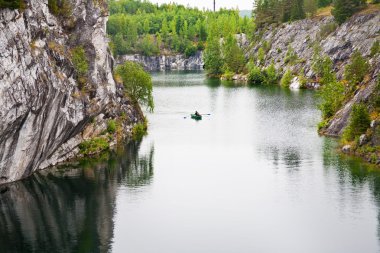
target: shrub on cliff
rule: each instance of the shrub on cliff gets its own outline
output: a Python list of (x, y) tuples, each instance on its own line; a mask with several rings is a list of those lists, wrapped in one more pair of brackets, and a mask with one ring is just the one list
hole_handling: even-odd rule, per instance
[(65, 18), (68, 18), (72, 13), (72, 8), (68, 0), (48, 0), (48, 7), (51, 13), (56, 16), (61, 16)]
[(259, 85), (263, 83), (264, 81), (264, 76), (260, 68), (256, 66), (252, 66), (254, 67), (251, 67), (248, 76), (248, 81), (253, 85)]
[(83, 85), (86, 81), (86, 76), (88, 72), (89, 67), (88, 64), (88, 60), (84, 49), (81, 45), (72, 49), (71, 50), (71, 59), (75, 69), (77, 76), (78, 82)]
[(268, 85), (278, 84), (278, 81), (279, 77), (276, 69), (274, 64), (273, 63), (267, 67), (264, 71), (264, 83)]
[(371, 54), (370, 52), (371, 57), (375, 56), (375, 55), (380, 53), (380, 41), (378, 40), (376, 40), (373, 44), (371, 48)]
[(282, 77), (280, 82), (281, 86), (285, 87), (289, 87), (291, 83), (293, 76), (291, 71), (289, 70), (288, 70), (284, 73), (283, 77)]
[(334, 114), (342, 105), (343, 101), (345, 97), (345, 88), (344, 86), (341, 82), (335, 81), (334, 82), (330, 82), (326, 84), (324, 84), (318, 93), (320, 99), (319, 108), (321, 110), (323, 119), (326, 119), (334, 115)]
[(344, 76), (347, 81), (349, 81), (352, 86), (356, 85), (363, 81), (364, 77), (368, 73), (369, 69), (369, 64), (366, 60), (360, 53), (359, 51), (355, 51), (351, 57), (350, 62), (345, 68), (345, 71)]
[(132, 62), (126, 62), (122, 65), (118, 65), (115, 71), (115, 80), (122, 82), (126, 93), (128, 94), (135, 103), (139, 103), (143, 104), (147, 106), (149, 110), (153, 111), (154, 107), (152, 92), (153, 89), (151, 77), (139, 64)]
[(352, 111), (350, 117), (349, 125), (346, 128), (343, 136), (345, 140), (351, 141), (355, 139), (357, 137), (366, 132), (366, 131), (370, 126), (371, 119), (370, 118), (367, 107), (363, 104), (357, 104), (353, 106)]

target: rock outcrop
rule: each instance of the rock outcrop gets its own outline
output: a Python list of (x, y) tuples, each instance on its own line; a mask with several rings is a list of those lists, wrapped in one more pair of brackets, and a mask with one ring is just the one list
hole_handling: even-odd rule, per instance
[[(132, 104), (120, 87), (115, 84), (112, 73), (113, 60), (108, 48), (105, 28), (108, 16), (106, 1), (69, 0), (71, 14), (65, 17), (54, 15), (49, 11), (48, 0), (27, 0), (25, 10), (0, 9), (0, 184), (17, 180), (25, 177), (37, 170), (42, 169), (74, 157), (79, 153), (78, 145), (84, 140), (96, 136), (106, 128), (108, 119), (121, 117), (125, 137), (133, 124), (142, 120), (141, 110)], [(74, 48), (83, 48), (88, 66), (87, 73), (79, 77), (72, 54)]]
[(204, 65), (202, 54), (202, 51), (198, 51), (195, 55), (187, 58), (183, 54), (171, 55), (147, 56), (137, 54), (133, 55), (127, 55), (121, 56), (117, 58), (117, 63), (122, 64), (126, 61), (132, 61), (140, 63), (147, 71), (159, 71), (182, 70), (202, 70)]
[(264, 68), (268, 66), (273, 62), (276, 68), (283, 73), (289, 68), (295, 75), (302, 72), (309, 80), (306, 86), (310, 88), (319, 88), (315, 75), (312, 69), (312, 60), (314, 52), (314, 45), (320, 45), (320, 54), (329, 56), (333, 62), (335, 71), (337, 72), (338, 78), (342, 78), (344, 71), (344, 66), (348, 63), (353, 52), (357, 50), (368, 59), (372, 67), (365, 84), (357, 90), (354, 95), (335, 116), (323, 133), (332, 136), (338, 136), (342, 134), (344, 128), (347, 124), (353, 104), (367, 100), (372, 93), (375, 86), (375, 82), (380, 72), (380, 55), (370, 58), (370, 50), (373, 44), (376, 40), (380, 40), (380, 11), (376, 10), (371, 10), (356, 14), (343, 24), (339, 26), (336, 25), (332, 16), (301, 20), (268, 29), (262, 34), (261, 39), (247, 54), (248, 58), (257, 59), (257, 53), (261, 47), (266, 51), (263, 66)]

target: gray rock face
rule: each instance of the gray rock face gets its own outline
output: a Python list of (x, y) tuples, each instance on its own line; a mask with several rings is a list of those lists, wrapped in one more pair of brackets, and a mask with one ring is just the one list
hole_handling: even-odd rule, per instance
[[(353, 52), (357, 50), (368, 59), (372, 67), (367, 84), (359, 88), (355, 94), (334, 117), (330, 122), (329, 126), (325, 129), (324, 134), (332, 136), (338, 136), (342, 134), (345, 126), (347, 125), (353, 104), (368, 100), (374, 89), (375, 85), (375, 81), (379, 74), (380, 70), (380, 56), (378, 55), (370, 60), (370, 50), (373, 44), (376, 40), (380, 40), (380, 10), (375, 12), (355, 15), (346, 22), (329, 33), (325, 32), (327, 27), (334, 21), (332, 17), (326, 17), (319, 19), (305, 19), (269, 29), (263, 35), (263, 40), (254, 47), (249, 53), (249, 57), (254, 58), (260, 47), (264, 47), (265, 41), (269, 48), (265, 56), (264, 68), (268, 66), (273, 62), (277, 69), (281, 69), (284, 73), (288, 68), (295, 73), (299, 73), (303, 68), (305, 76), (315, 81), (306, 84), (308, 88), (319, 88), (315, 75), (312, 69), (313, 45), (317, 42), (321, 47), (321, 53), (330, 57), (333, 61), (335, 70), (338, 74), (338, 78), (342, 78), (344, 71), (344, 66), (348, 63)], [(292, 48), (298, 59), (293, 65), (285, 63), (286, 54), (289, 48)]]
[[(269, 29), (262, 35), (262, 41), (255, 46), (249, 53), (250, 58), (256, 55), (260, 47), (264, 47), (265, 41), (269, 48), (265, 56), (265, 61), (264, 66), (269, 66), (273, 61), (277, 69), (283, 69), (284, 73), (288, 68), (298, 73), (303, 67), (306, 77), (315, 77), (311, 67), (312, 63), (312, 58), (314, 51), (313, 46), (315, 42), (321, 45), (321, 53), (329, 56), (334, 63), (335, 68), (338, 72), (339, 77), (342, 76), (344, 68), (340, 68), (349, 61), (351, 55), (355, 50), (359, 50), (367, 58), (370, 54), (370, 48), (377, 39), (380, 39), (380, 11), (369, 14), (360, 14), (356, 15), (330, 33), (322, 31), (334, 21), (333, 17), (325, 17), (321, 19), (305, 19)], [(295, 64), (291, 66), (285, 62), (286, 54), (291, 47), (298, 59)]]
[[(105, 28), (107, 19), (106, 6), (100, 2), (80, 0), (71, 0), (73, 13), (68, 19), (57, 18), (48, 11), (47, 0), (28, 0), (26, 11), (10, 10), (6, 9), (0, 10), (0, 175), (0, 184), (17, 180), (27, 176), (36, 171), (74, 157), (79, 151), (77, 146), (85, 138), (95, 136), (106, 127), (107, 118), (113, 118), (123, 113), (127, 115), (125, 125), (128, 126), (142, 118), (141, 114), (123, 95), (121, 90), (116, 86), (112, 75), (113, 61), (108, 49)], [(81, 45), (85, 50), (89, 66), (86, 84), (81, 87), (76, 80), (76, 72), (70, 56), (71, 49)]]
[(181, 54), (175, 55), (171, 55), (165, 56), (167, 55), (151, 56), (145, 56), (137, 54), (133, 55), (126, 55), (118, 57), (117, 62), (118, 64), (122, 64), (127, 61), (132, 61), (140, 63), (147, 71), (158, 71), (181, 70), (202, 70), (204, 65), (202, 54), (202, 51), (198, 51), (195, 55), (188, 58)]

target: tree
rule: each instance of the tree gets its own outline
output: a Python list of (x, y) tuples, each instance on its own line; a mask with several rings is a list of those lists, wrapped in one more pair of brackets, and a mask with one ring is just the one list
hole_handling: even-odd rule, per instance
[(304, 8), (306, 15), (306, 16), (310, 17), (314, 16), (318, 8), (318, 5), (317, 0), (304, 0)]
[(349, 81), (350, 82), (352, 86), (356, 85), (363, 81), (364, 77), (368, 73), (369, 69), (369, 65), (365, 58), (363, 57), (359, 51), (355, 51), (352, 55), (350, 61), (350, 63), (345, 67), (345, 71), (344, 75), (345, 79)]
[(127, 61), (122, 65), (117, 66), (115, 73), (115, 79), (123, 83), (125, 91), (135, 103), (140, 103), (146, 105), (150, 111), (153, 111), (154, 107), (152, 92), (153, 89), (151, 77), (139, 64), (132, 62)]
[(222, 72), (223, 60), (221, 56), (221, 52), (220, 43), (218, 37), (210, 37), (207, 41), (207, 46), (205, 50), (204, 55), (205, 68), (210, 76), (218, 76), (223, 73)]
[(326, 119), (334, 115), (334, 114), (342, 105), (345, 96), (345, 90), (344, 86), (341, 82), (335, 81), (327, 83), (323, 85), (318, 94), (320, 99), (319, 108), (321, 110), (323, 119)]
[(349, 141), (354, 140), (356, 136), (357, 137), (366, 132), (370, 125), (371, 120), (367, 108), (364, 104), (355, 104), (352, 109), (350, 116), (350, 120), (348, 125), (345, 130), (343, 135), (345, 139)]
[(362, 8), (366, 4), (365, 0), (335, 0), (334, 3), (334, 7), (332, 11), (333, 16), (334, 16), (337, 23), (340, 24), (344, 23), (344, 22), (356, 12)]
[(0, 9), (3, 8), (17, 9), (21, 7), (21, 4), (22, 0), (0, 0)]
[(243, 69), (245, 65), (245, 57), (243, 52), (239, 46), (238, 45), (235, 37), (231, 34), (226, 38), (224, 43), (223, 46), (223, 51), (224, 65), (224, 69), (227, 70), (231, 71), (235, 73), (240, 73)]

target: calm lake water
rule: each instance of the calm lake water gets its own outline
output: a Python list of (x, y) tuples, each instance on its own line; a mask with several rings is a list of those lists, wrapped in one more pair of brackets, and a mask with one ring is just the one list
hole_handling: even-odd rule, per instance
[[(153, 74), (156, 111), (149, 115), (149, 133), (141, 143), (132, 143), (92, 161), (81, 162), (78, 166), (40, 172), (26, 180), (0, 187), (0, 252), (69, 252), (198, 253), (222, 252), (235, 253), (255, 252), (262, 253), (374, 253), (380, 251), (380, 209), (380, 173), (357, 160), (337, 155), (334, 140), (317, 136), (316, 127), (320, 114), (316, 108), (315, 94), (311, 91), (292, 91), (274, 87), (244, 87), (206, 79), (204, 73), (172, 73)], [(188, 115), (196, 110), (206, 114), (202, 121), (193, 121)]]

